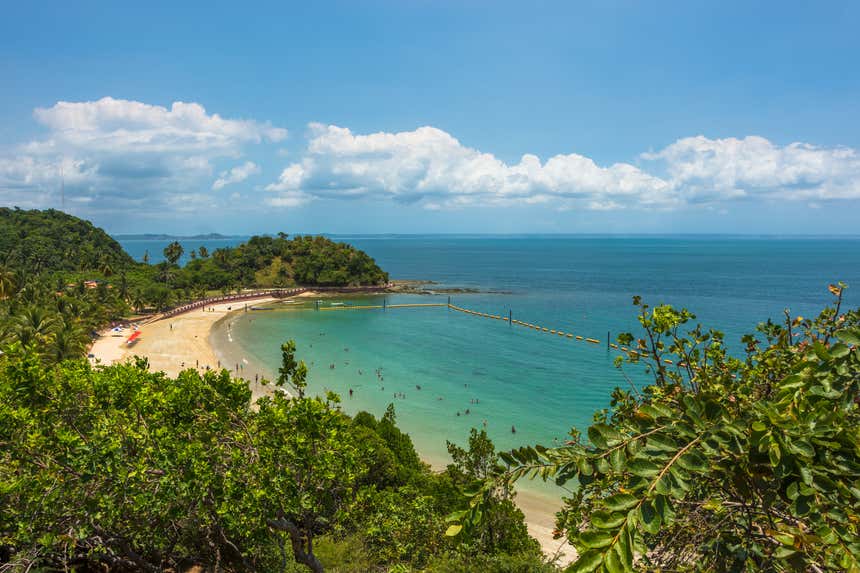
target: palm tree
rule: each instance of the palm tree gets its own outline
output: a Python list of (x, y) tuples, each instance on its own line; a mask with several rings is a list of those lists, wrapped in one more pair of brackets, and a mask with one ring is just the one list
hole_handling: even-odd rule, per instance
[(32, 305), (26, 307), (14, 317), (14, 321), (16, 328), (16, 335), (19, 341), (25, 346), (33, 342), (45, 343), (55, 331), (57, 324), (57, 317), (44, 308), (36, 305)]
[(158, 277), (160, 281), (168, 284), (175, 278), (175, 274), (173, 270), (169, 264), (165, 261), (164, 261), (158, 265), (159, 268)]
[(113, 269), (111, 268), (109, 260), (104, 256), (101, 260), (100, 258), (98, 269), (105, 277), (110, 277), (113, 273)]
[(90, 341), (89, 337), (86, 332), (80, 325), (73, 321), (69, 320), (62, 320), (57, 328), (47, 352), (48, 358), (54, 362), (60, 362), (64, 360), (81, 357), (84, 353)]
[(0, 268), (0, 300), (4, 300), (13, 296), (14, 296), (17, 291), (16, 282), (16, 278), (14, 272), (4, 266)]
[(146, 265), (148, 265), (150, 260), (150, 256), (148, 250), (145, 250), (144, 254), (142, 258), (142, 262)]
[(140, 289), (136, 289), (132, 294), (130, 303), (136, 312), (140, 312), (145, 307), (145, 303), (144, 296)]
[(120, 278), (118, 294), (122, 300), (127, 300), (129, 292), (128, 289), (128, 283), (127, 278), (125, 273), (122, 273)]
[(175, 265), (182, 256), (184, 252), (182, 245), (178, 241), (174, 241), (164, 248), (163, 253), (168, 262), (172, 265)]
[(193, 286), (193, 295), (195, 299), (202, 299), (206, 297), (206, 288), (202, 285), (198, 283)]
[(169, 289), (163, 288), (158, 288), (153, 294), (151, 301), (154, 305), (158, 313), (169, 308), (172, 293)]
[(198, 250), (200, 258), (204, 258), (202, 259), (208, 258), (209, 254), (208, 249), (204, 246), (200, 246)]

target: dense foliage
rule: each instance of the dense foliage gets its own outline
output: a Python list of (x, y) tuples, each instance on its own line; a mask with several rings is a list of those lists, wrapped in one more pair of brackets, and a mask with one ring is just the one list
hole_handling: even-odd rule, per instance
[(300, 236), (289, 238), (283, 233), (275, 237), (255, 236), (239, 247), (218, 249), (211, 253), (204, 251), (195, 255), (176, 278), (176, 284), (184, 287), (201, 284), (209, 288), (221, 288), (225, 286), (246, 286), (275, 287), (299, 285), (343, 286), (378, 285), (388, 283), (388, 277), (367, 254), (345, 243), (338, 243), (321, 236)]
[[(131, 364), (92, 368), (86, 360), (65, 361), (48, 369), (38, 354), (16, 342), (0, 360), (0, 550), (0, 569), (25, 570), (61, 569), (130, 571), (183, 570), (192, 565), (230, 571), (291, 571), (295, 570), (384, 571), (395, 565), (401, 570), (456, 571), (475, 559), (496, 571), (548, 571), (535, 545), (526, 535), (521, 513), (507, 507), (501, 519), (489, 514), (498, 528), (489, 542), (478, 536), (466, 543), (445, 539), (445, 514), (465, 507), (468, 500), (458, 493), (458, 486), (477, 477), (471, 465), (462, 460), (441, 474), (432, 473), (418, 458), (409, 438), (396, 427), (393, 407), (379, 420), (364, 412), (351, 419), (340, 411), (337, 396), (304, 397), (306, 368), (294, 358), (294, 344), (286, 344), (276, 392), (252, 405), (248, 385), (225, 371), (200, 373), (190, 368), (175, 378), (149, 371), (144, 359)], [(496, 457), (484, 435), (480, 449), (459, 450), (465, 458)]]
[(94, 226), (89, 222), (56, 210), (28, 210), (0, 208), (0, 262), (8, 269), (29, 274), (38, 274), (44, 271), (69, 271), (111, 269), (116, 272), (134, 267), (135, 263), (119, 244), (102, 230)]
[(597, 413), (584, 441), (575, 430), (565, 447), (526, 447), (501, 455), (506, 465), (497, 467), (476, 493), (472, 509), (454, 516), (466, 532), (474, 528), (476, 515), (492, 498), (492, 492), (525, 475), (577, 485), (558, 516), (558, 529), (578, 548), (579, 556), (572, 571), (688, 570), (715, 571), (860, 571), (860, 311), (841, 312), (843, 285), (830, 285), (837, 302), (813, 320), (787, 315), (783, 324), (768, 322), (759, 326), (759, 334), (744, 336), (745, 355), (736, 359), (727, 354), (722, 333), (697, 326), (683, 333), (693, 314), (667, 306), (652, 308), (635, 299), (644, 336), (638, 339), (627, 333), (619, 338), (633, 364), (644, 364), (654, 374), (654, 384), (640, 391), (615, 389), (611, 409)]

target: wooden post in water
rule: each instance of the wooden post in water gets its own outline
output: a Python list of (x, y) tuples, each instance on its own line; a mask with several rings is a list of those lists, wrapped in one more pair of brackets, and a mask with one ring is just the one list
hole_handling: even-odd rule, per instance
[(449, 294), (448, 299), (448, 301), (447, 304), (450, 311), (451, 302), (451, 298)]
[(610, 336), (610, 331), (607, 331), (607, 350), (609, 350), (610, 346), (611, 337)]
[(512, 326), (512, 311), (513, 310), (509, 309), (509, 321), (508, 319), (509, 326)]
[(383, 300), (383, 309), (384, 311), (388, 309), (386, 307), (386, 303), (387, 299), (385, 297)]

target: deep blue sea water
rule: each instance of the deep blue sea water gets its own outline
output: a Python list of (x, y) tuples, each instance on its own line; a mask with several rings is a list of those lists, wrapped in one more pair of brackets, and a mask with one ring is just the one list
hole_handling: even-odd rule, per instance
[[(232, 317), (231, 343), (224, 330), (215, 334), (216, 343), (226, 350), (230, 363), (246, 361), (245, 377), (275, 372), (281, 341), (295, 338), (300, 356), (309, 364), (311, 389), (334, 389), (342, 395), (346, 411), (368, 410), (380, 416), (389, 403), (395, 403), (399, 423), (411, 434), (420, 452), (429, 459), (444, 460), (446, 439), (464, 443), (470, 427), (485, 427), (501, 449), (532, 442), (550, 445), (564, 439), (571, 426), (585, 430), (595, 410), (608, 406), (611, 389), (627, 384), (604, 345), (592, 345), (439, 308), (387, 310), (250, 312)], [(736, 348), (739, 337), (769, 317), (780, 319), (786, 307), (794, 314), (813, 315), (832, 299), (826, 285), (841, 279), (850, 285), (846, 295), (847, 306), (860, 306), (860, 238), (773, 238), (689, 236), (637, 237), (335, 236), (368, 252), (395, 279), (430, 279), (445, 286), (481, 289), (482, 293), (453, 295), (455, 304), (494, 314), (513, 313), (514, 318), (604, 340), (608, 334), (637, 328), (631, 296), (642, 295), (651, 304), (669, 303), (690, 308), (704, 325), (720, 328)], [(445, 302), (448, 296), (393, 295), (371, 298), (380, 303)], [(122, 244), (139, 259), (144, 241)], [(637, 384), (646, 381), (643, 373), (630, 366), (626, 372)], [(150, 255), (161, 249), (151, 241)], [(345, 304), (360, 304), (345, 297)]]

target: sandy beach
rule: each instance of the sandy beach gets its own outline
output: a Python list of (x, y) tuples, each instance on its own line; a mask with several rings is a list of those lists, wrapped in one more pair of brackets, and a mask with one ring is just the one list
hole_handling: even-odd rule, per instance
[[(129, 328), (117, 333), (109, 330), (103, 332), (90, 351), (94, 363), (108, 365), (125, 361), (134, 356), (146, 357), (153, 371), (163, 371), (170, 376), (175, 376), (185, 368), (196, 368), (202, 372), (208, 367), (212, 369), (223, 367), (240, 376), (249, 377), (242, 371), (236, 372), (236, 364), (220, 364), (218, 356), (209, 341), (210, 334), (215, 324), (232, 312), (242, 312), (247, 304), (259, 305), (271, 302), (275, 299), (259, 299), (252, 302), (231, 302), (207, 306), (205, 310), (198, 309), (176, 316), (144, 324), (140, 328), (141, 336), (131, 348), (125, 342), (132, 332)], [(251, 380), (250, 385), (255, 398), (271, 391)]]
[[(232, 313), (243, 312), (246, 303), (241, 301), (207, 306), (205, 310), (197, 309), (180, 315), (143, 324), (140, 328), (141, 334), (139, 340), (130, 348), (125, 342), (132, 332), (128, 327), (120, 332), (104, 331), (90, 350), (93, 363), (108, 365), (125, 361), (134, 356), (146, 357), (153, 371), (163, 371), (170, 376), (175, 376), (187, 367), (200, 369), (224, 367), (243, 378), (253, 378), (250, 368), (246, 373), (244, 364), (219, 364), (220, 357), (210, 342), (210, 336), (216, 324)], [(525, 513), (529, 532), (539, 543), (548, 556), (559, 555), (559, 564), (568, 564), (576, 551), (564, 541), (553, 539), (554, 513), (561, 507), (561, 501), (549, 499), (534, 493), (520, 491), (516, 497), (517, 504)], [(250, 380), (249, 384), (255, 399), (272, 391)], [(259, 305), (271, 302), (276, 299), (260, 299), (247, 304)], [(311, 291), (298, 296), (305, 297), (319, 296)], [(439, 469), (442, 464), (434, 463), (433, 467)]]

